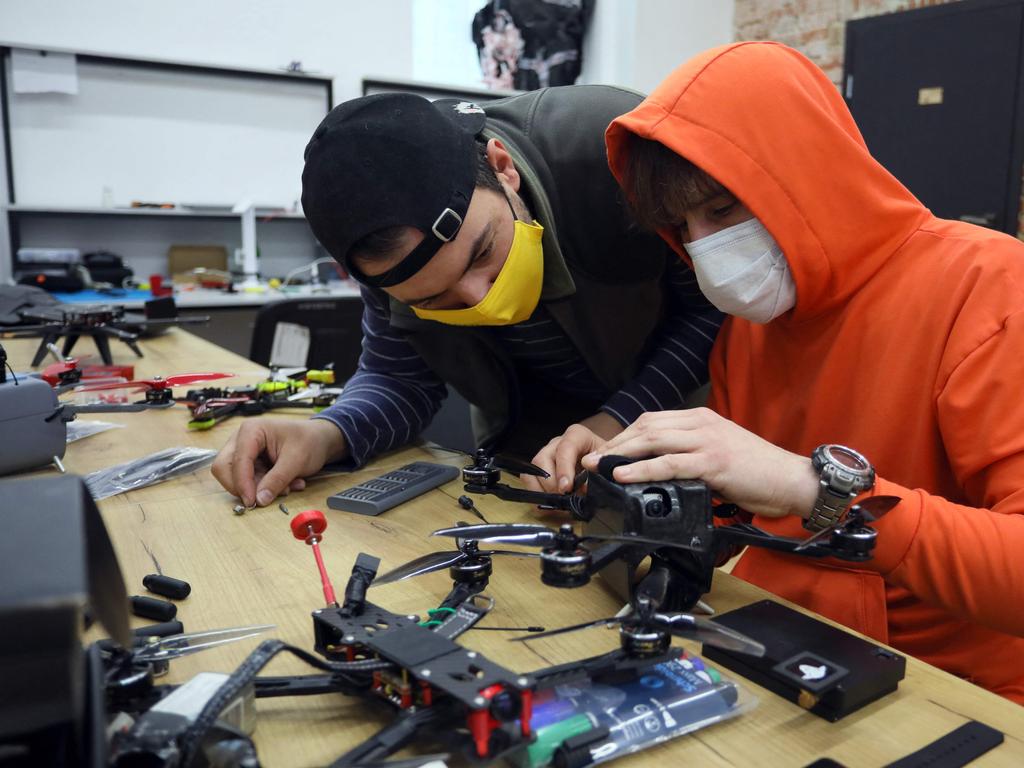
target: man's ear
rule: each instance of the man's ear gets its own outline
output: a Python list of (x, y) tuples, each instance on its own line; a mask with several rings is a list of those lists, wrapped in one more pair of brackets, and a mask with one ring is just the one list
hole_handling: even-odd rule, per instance
[(520, 185), (520, 176), (509, 153), (500, 140), (492, 138), (488, 140), (486, 151), (486, 157), (490, 166), (495, 170), (496, 177), (515, 192), (518, 192)]

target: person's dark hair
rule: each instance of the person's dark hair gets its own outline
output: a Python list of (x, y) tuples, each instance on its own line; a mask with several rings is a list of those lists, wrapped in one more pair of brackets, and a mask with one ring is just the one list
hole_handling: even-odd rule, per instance
[[(402, 239), (407, 226), (394, 226), (384, 228), (371, 233), (354, 243), (347, 257), (362, 262), (372, 262), (385, 259), (393, 254), (402, 243)], [(487, 141), (480, 138), (476, 141), (477, 160), (475, 188), (496, 191), (504, 195), (503, 188), (487, 158)]]
[(681, 222), (686, 211), (725, 191), (724, 187), (700, 168), (659, 142), (629, 134), (625, 147), (626, 167), (623, 182), (623, 187), (627, 203), (635, 220), (642, 228), (652, 230), (665, 227), (675, 227)]

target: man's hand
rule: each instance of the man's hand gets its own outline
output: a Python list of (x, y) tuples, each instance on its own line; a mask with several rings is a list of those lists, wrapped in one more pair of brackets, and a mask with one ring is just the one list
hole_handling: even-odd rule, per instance
[(628, 428), (582, 459), (583, 467), (594, 471), (601, 456), (614, 454), (631, 457), (655, 457), (616, 468), (613, 475), (616, 481), (625, 483), (679, 479), (700, 479), (727, 501), (736, 504), (748, 512), (774, 517), (795, 514), (807, 518), (816, 499), (819, 480), (811, 465), (810, 459), (777, 447), (707, 408), (696, 409), (645, 413)]
[(554, 493), (566, 493), (572, 490), (575, 477), (580, 468), (579, 460), (582, 456), (595, 450), (607, 440), (621, 432), (623, 427), (612, 417), (602, 412), (568, 427), (564, 434), (554, 438), (533, 458), (532, 463), (548, 472), (552, 476), (546, 479), (527, 475), (520, 476), (524, 484), (530, 490)]
[(227, 491), (239, 497), (246, 506), (266, 506), (278, 496), (291, 490), (302, 490), (305, 486), (304, 477), (314, 474), (326, 463), (344, 458), (348, 451), (343, 434), (333, 423), (322, 419), (299, 421), (277, 417), (251, 419), (246, 421), (228, 441), (216, 457), (212, 466), (212, 473)]

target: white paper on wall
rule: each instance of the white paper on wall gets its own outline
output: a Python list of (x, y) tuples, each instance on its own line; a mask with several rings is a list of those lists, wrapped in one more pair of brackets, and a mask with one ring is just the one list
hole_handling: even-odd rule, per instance
[(76, 58), (74, 54), (14, 48), (11, 53), (12, 84), (14, 93), (58, 93), (78, 95), (78, 82)]

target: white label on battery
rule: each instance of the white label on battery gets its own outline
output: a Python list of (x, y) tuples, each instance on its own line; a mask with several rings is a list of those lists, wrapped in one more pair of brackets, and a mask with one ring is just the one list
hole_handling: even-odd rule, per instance
[(195, 720), (207, 703), (228, 678), (227, 674), (220, 673), (203, 672), (197, 674), (193, 678), (156, 704), (149, 710), (155, 712), (163, 712), (180, 715), (186, 718), (191, 722)]

